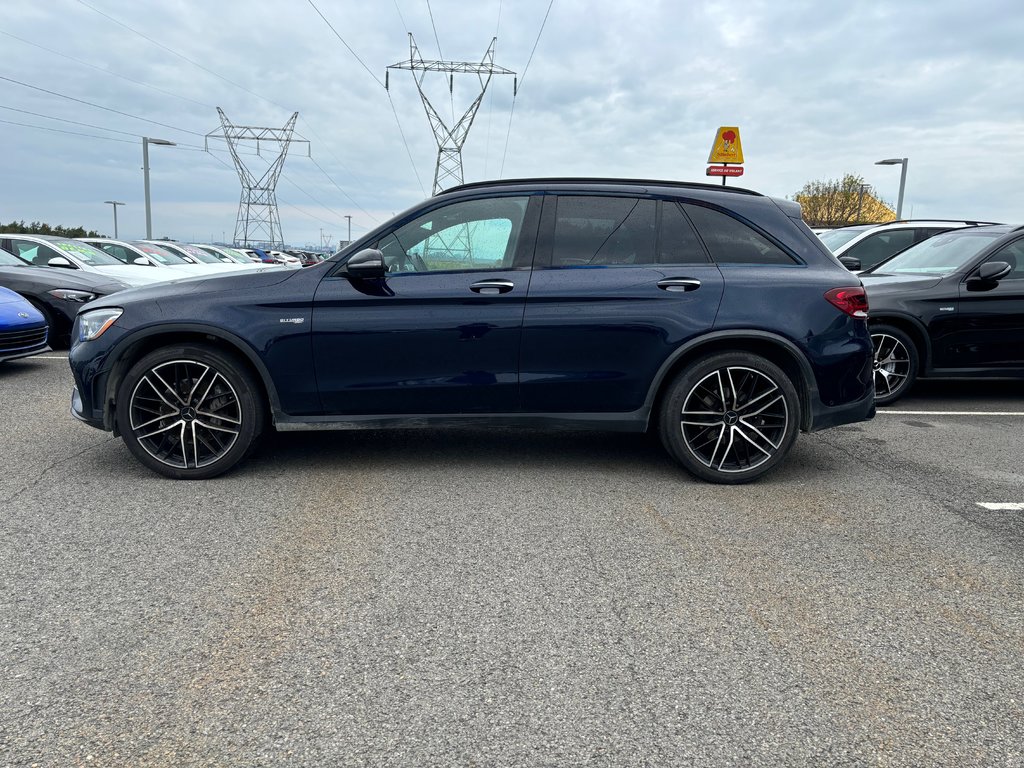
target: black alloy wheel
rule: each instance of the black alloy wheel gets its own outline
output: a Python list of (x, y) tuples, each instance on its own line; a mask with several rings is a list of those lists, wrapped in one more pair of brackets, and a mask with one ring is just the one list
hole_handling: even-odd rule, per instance
[(202, 479), (217, 476), (229, 470), (252, 451), (263, 428), (265, 412), (261, 390), (246, 366), (231, 354), (206, 346), (174, 346), (156, 350), (140, 360), (129, 371), (118, 390), (116, 418), (125, 444), (137, 459), (154, 471), (174, 479)]
[(751, 481), (774, 469), (791, 450), (798, 433), (800, 421), (800, 403), (795, 387), (784, 371), (770, 361), (751, 353), (735, 352), (710, 355), (697, 361), (686, 369), (670, 384), (663, 404), (660, 421), (661, 438), (666, 450), (691, 473), (702, 479), (721, 484), (737, 484)]
[(918, 373), (919, 355), (914, 342), (903, 330), (894, 326), (880, 324), (871, 326), (870, 330), (874, 351), (874, 368), (875, 402), (879, 405), (891, 404), (903, 396), (915, 382)]

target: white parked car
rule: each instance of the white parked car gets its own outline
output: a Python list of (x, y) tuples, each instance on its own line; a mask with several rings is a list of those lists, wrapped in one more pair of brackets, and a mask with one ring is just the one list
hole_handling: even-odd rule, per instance
[[(125, 264), (148, 268), (173, 271), (176, 277), (197, 276), (209, 276), (209, 271), (206, 266), (188, 262), (178, 255), (144, 241), (124, 241), (105, 238), (87, 238), (78, 239), (107, 253)], [(171, 279), (171, 275), (163, 275), (164, 279)]]
[(125, 264), (108, 254), (86, 243), (70, 238), (29, 234), (1, 234), (0, 247), (12, 253), (25, 263), (34, 266), (78, 270), (101, 274), (135, 287), (183, 277), (179, 274), (145, 270), (136, 265)]
[(250, 269), (249, 265), (230, 263), (226, 263), (221, 259), (202, 249), (188, 244), (174, 241), (152, 240), (143, 241), (152, 244), (178, 255), (187, 261), (207, 269), (209, 275), (209, 270), (232, 271), (246, 270)]

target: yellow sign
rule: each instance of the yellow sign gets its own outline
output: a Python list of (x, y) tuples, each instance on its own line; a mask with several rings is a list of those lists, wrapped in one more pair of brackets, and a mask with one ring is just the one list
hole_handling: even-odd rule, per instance
[(718, 129), (709, 158), (708, 163), (721, 163), (740, 164), (744, 162), (739, 128), (726, 126)]

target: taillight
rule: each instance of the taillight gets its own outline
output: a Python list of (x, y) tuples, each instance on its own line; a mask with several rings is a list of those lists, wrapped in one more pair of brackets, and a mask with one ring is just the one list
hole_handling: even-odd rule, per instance
[(824, 293), (825, 298), (832, 304), (845, 313), (855, 318), (864, 319), (868, 318), (868, 303), (866, 293), (863, 287), (836, 288)]

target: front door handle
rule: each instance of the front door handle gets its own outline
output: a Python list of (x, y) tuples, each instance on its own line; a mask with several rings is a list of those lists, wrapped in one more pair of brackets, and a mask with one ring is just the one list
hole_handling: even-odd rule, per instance
[(496, 295), (510, 292), (514, 287), (513, 281), (502, 279), (492, 279), (476, 282), (470, 286), (470, 290), (483, 295)]
[(662, 280), (657, 283), (658, 287), (669, 292), (679, 292), (692, 291), (698, 289), (701, 285), (701, 281), (697, 279), (685, 278), (668, 278)]

